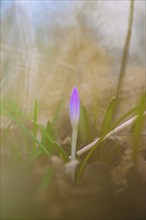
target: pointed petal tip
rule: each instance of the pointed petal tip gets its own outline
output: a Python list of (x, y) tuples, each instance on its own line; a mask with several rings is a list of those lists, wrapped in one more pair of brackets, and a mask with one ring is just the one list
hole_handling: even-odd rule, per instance
[(72, 92), (73, 93), (78, 93), (78, 90), (76, 86), (74, 86)]

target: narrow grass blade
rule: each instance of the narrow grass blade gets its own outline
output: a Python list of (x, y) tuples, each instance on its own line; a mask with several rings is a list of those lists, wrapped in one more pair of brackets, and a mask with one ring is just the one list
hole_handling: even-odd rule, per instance
[(113, 116), (115, 108), (115, 103), (116, 99), (117, 98), (113, 97), (112, 98), (110, 101), (105, 114), (103, 122), (101, 129), (100, 135), (104, 135), (104, 134), (108, 133), (108, 132), (111, 128)]
[(85, 107), (81, 104), (80, 109), (80, 114), (79, 127), (78, 129), (79, 133), (79, 137), (82, 144), (86, 144), (91, 142), (93, 140), (90, 128), (89, 119), (89, 117)]

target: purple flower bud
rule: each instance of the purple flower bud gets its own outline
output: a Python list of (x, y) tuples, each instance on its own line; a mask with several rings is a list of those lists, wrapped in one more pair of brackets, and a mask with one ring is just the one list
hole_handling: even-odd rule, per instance
[(75, 86), (74, 89), (73, 88), (70, 100), (70, 118), (72, 126), (73, 127), (78, 125), (79, 118), (80, 114), (80, 100), (77, 88)]

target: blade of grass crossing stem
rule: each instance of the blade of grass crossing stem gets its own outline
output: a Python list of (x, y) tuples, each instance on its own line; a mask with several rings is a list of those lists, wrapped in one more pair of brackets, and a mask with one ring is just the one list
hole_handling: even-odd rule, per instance
[[(131, 110), (123, 116), (120, 118), (118, 123), (120, 123), (123, 119), (131, 114), (131, 113), (136, 112), (137, 109), (137, 114), (139, 115), (135, 123), (134, 130), (136, 134), (135, 137), (137, 144), (135, 145), (134, 146), (138, 146), (137, 145), (140, 141), (140, 137), (143, 126), (144, 120), (144, 112), (146, 108), (146, 104), (145, 102), (146, 98), (145, 95), (144, 95), (141, 100), (139, 107), (135, 107), (135, 108)], [(107, 134), (108, 136), (108, 134), (110, 131), (109, 132), (102, 135), (98, 140), (95, 145), (91, 148), (89, 152), (81, 164), (81, 165), (78, 172), (77, 177), (77, 181), (79, 181), (82, 175), (87, 163), (89, 159), (92, 155), (96, 148), (104, 139)], [(133, 157), (136, 157), (137, 153), (133, 153), (136, 155)], [(136, 148), (136, 150), (133, 152), (137, 152), (137, 147)], [(139, 121), (138, 119), (139, 117)]]
[(50, 141), (50, 143), (52, 143), (54, 145), (55, 149), (59, 155), (61, 154), (64, 161), (67, 162), (70, 160), (69, 157), (61, 146), (52, 139), (47, 132), (44, 126), (43, 125), (39, 125), (39, 126), (43, 133)]
[(38, 111), (38, 107), (37, 100), (35, 100), (34, 105), (34, 118), (33, 119), (34, 121), (33, 126), (34, 124), (33, 131), (34, 140), (33, 143), (33, 153), (36, 152), (36, 147), (37, 149), (36, 143), (37, 145), (36, 141), (37, 137), (37, 125)]
[(90, 150), (89, 152), (81, 164), (79, 169), (78, 172), (77, 177), (77, 181), (79, 181), (81, 177), (86, 166), (89, 159), (92, 155), (95, 150), (100, 144), (104, 139), (107, 134), (108, 136), (108, 134), (110, 131), (109, 132), (102, 135), (95, 144)]
[(110, 101), (105, 114), (101, 129), (101, 131), (100, 135), (104, 135), (104, 134), (108, 133), (108, 132), (111, 128), (113, 117), (114, 112), (115, 108), (115, 101), (116, 99), (114, 95)]
[(1, 112), (5, 115), (6, 115), (10, 118), (24, 131), (32, 140), (32, 141), (36, 141), (36, 142), (42, 151), (43, 152), (47, 155), (50, 156), (50, 154), (48, 150), (34, 137), (31, 133), (22, 123), (23, 122), (21, 122), (15, 117), (5, 110), (6, 109), (1, 108)]
[(146, 108), (146, 94), (144, 95), (143, 95), (140, 101), (140, 103), (137, 109), (137, 119), (136, 119), (132, 129), (134, 133), (133, 146), (133, 156), (132, 154), (133, 158), (135, 164), (137, 161), (138, 152), (141, 142), (141, 135), (143, 130), (144, 124), (144, 112)]

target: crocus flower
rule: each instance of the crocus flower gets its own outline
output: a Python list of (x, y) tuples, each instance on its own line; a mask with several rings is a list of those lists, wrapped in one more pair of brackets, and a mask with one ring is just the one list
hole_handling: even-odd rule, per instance
[[(80, 101), (78, 91), (76, 87), (74, 87), (74, 88), (71, 95), (70, 102), (70, 117), (72, 128), (72, 135), (71, 152), (71, 163), (74, 164), (76, 157), (76, 145), (77, 141), (78, 125), (80, 113)], [(71, 169), (71, 178), (74, 183), (75, 175), (75, 167), (74, 165)]]
[(74, 87), (74, 90), (73, 88), (70, 100), (70, 118), (72, 126), (73, 127), (77, 127), (78, 125), (80, 113), (80, 100), (78, 91), (76, 87)]

